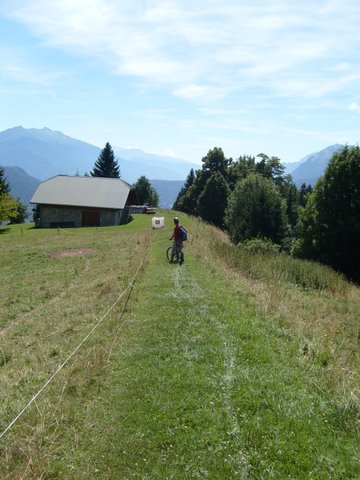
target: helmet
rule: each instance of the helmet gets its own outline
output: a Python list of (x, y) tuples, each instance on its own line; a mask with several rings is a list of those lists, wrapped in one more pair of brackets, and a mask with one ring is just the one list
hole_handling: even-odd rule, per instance
[(179, 223), (179, 218), (178, 217), (174, 217), (174, 223), (177, 224)]

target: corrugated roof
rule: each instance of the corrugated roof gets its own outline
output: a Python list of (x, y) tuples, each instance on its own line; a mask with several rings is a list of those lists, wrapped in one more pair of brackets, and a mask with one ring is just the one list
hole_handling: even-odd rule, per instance
[(51, 178), (41, 183), (38, 187), (31, 200), (31, 203), (38, 204), (90, 207), (98, 208), (119, 209), (124, 208), (130, 189), (130, 185), (121, 179), (100, 177), (87, 177), (59, 175)]

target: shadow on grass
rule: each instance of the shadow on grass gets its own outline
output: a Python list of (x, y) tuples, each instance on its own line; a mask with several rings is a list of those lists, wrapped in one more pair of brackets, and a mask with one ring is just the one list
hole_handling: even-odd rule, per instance
[(12, 232), (17, 232), (24, 233), (25, 231), (37, 229), (38, 228), (34, 225), (33, 225), (25, 223), (24, 224), (10, 225), (6, 225), (0, 226), (0, 235)]

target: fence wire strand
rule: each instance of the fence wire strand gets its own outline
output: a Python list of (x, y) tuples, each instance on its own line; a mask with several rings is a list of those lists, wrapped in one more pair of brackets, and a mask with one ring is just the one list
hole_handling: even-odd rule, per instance
[(148, 249), (148, 247), (144, 256), (137, 270), (132, 279), (125, 290), (123, 290), (115, 301), (111, 306), (83, 339), (76, 347), (68, 356), (64, 361), (55, 371), (38, 391), (27, 404), (20, 412), (10, 423), (0, 435), (0, 439), (4, 436), (19, 419), (28, 409), (32, 404), (45, 389), (52, 381), (55, 377), (65, 366), (92, 334), (105, 319), (109, 314), (126, 294), (128, 292), (130, 294), (134, 286), (135, 279), (136, 279), (144, 263)]

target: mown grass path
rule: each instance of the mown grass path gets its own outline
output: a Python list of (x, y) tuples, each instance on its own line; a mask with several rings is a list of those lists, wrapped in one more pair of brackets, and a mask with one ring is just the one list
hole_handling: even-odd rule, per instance
[[(14, 476), (9, 469), (5, 478), (21, 478), (19, 472), (26, 472), (25, 478), (74, 479), (265, 479), (360, 479), (359, 431), (351, 405), (333, 401), (333, 394), (326, 369), (304, 358), (297, 335), (272, 317), (263, 315), (239, 284), (209, 263), (205, 253), (190, 240), (185, 249), (185, 265), (169, 265), (165, 260), (165, 250), (168, 245), (169, 229), (153, 232), (145, 270), (137, 280), (123, 317), (117, 321), (113, 317), (110, 332), (104, 325), (90, 342), (91, 348), (80, 354), (85, 358), (71, 367), (72, 382), (60, 379), (38, 403), (39, 419), (32, 418), (32, 424), (42, 423), (35, 441), (30, 465), (19, 465)], [(49, 398), (57, 398), (55, 421), (45, 413), (52, 408)], [(27, 417), (18, 431), (15, 427), (10, 439), (25, 433)], [(197, 226), (189, 224), (193, 234)], [(139, 251), (139, 263), (145, 250)], [(96, 351), (98, 341), (103, 349)]]
[[(189, 247), (186, 251), (186, 263), (181, 266), (167, 264), (164, 260), (167, 232), (156, 232), (153, 239), (149, 265), (132, 298), (127, 326), (113, 350), (111, 362), (113, 366), (101, 388), (101, 402), (93, 412), (92, 433), (70, 459), (67, 454), (66, 464), (75, 469), (73, 478), (209, 479), (360, 479), (358, 432), (349, 412), (332, 403), (330, 391), (326, 391), (326, 372), (317, 365), (307, 366), (301, 358), (296, 337), (257, 312), (236, 284), (232, 284)], [(69, 469), (65, 476), (73, 476)]]

